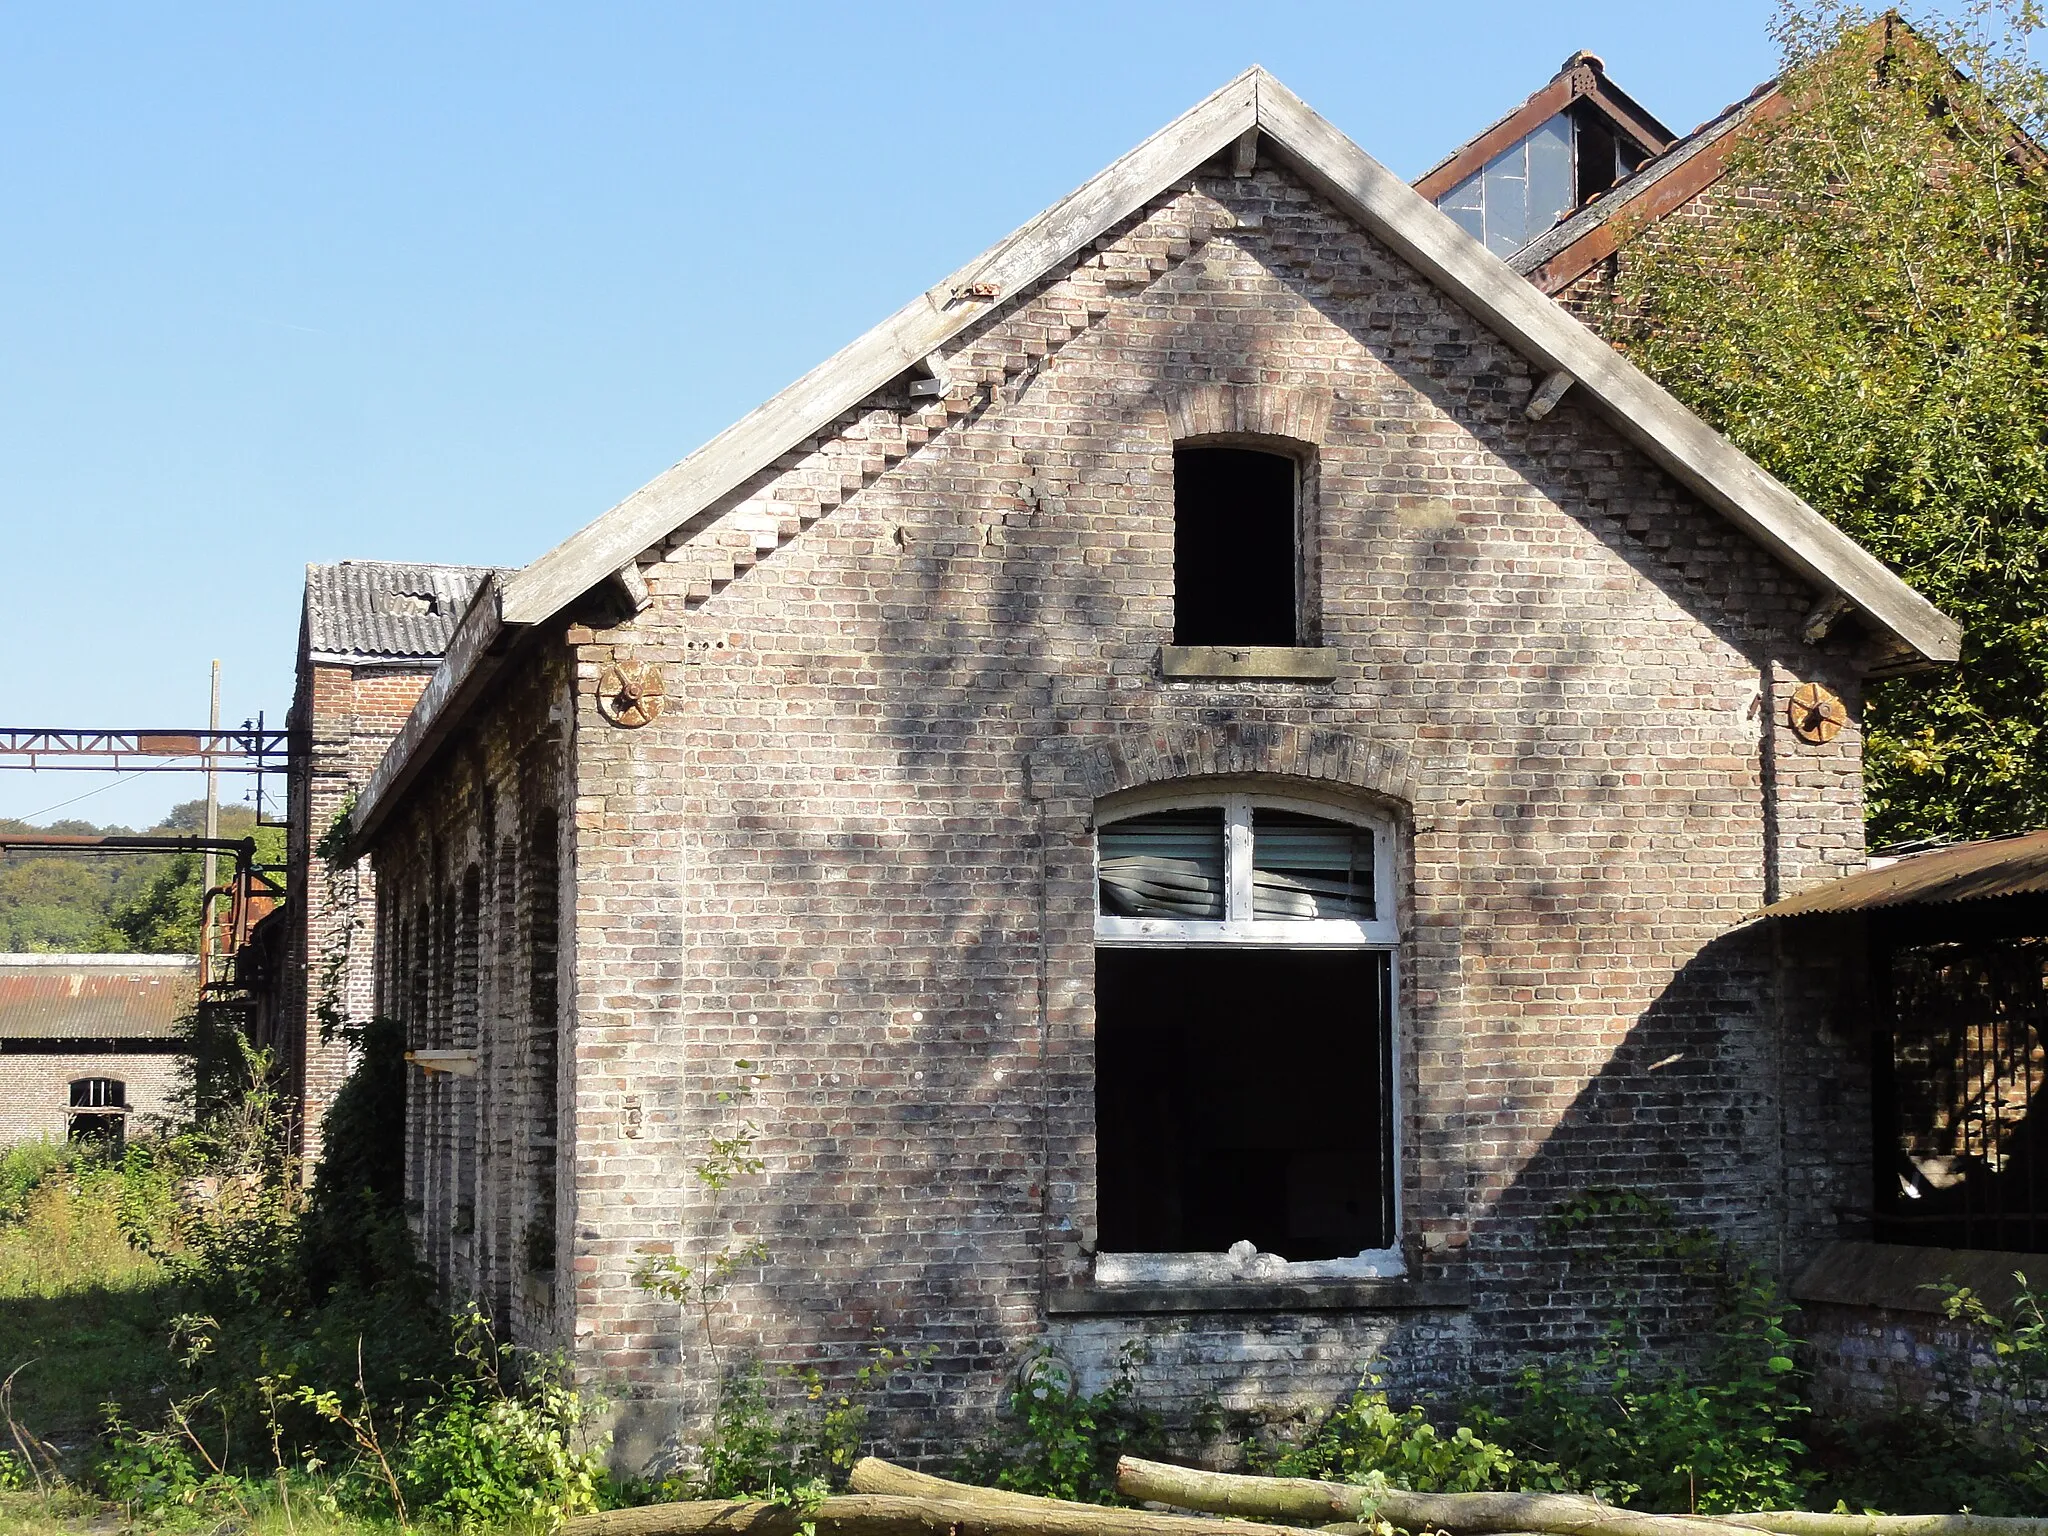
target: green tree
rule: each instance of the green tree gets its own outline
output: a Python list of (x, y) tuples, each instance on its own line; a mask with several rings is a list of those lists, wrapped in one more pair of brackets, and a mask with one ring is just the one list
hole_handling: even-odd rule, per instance
[[(196, 949), (202, 860), (195, 855), (19, 852), (0, 853), (0, 951), (108, 951), (189, 952)], [(258, 825), (250, 807), (229, 805), (219, 808), (219, 835), (228, 838), (255, 837), (258, 864), (282, 865), (284, 857), (284, 828)], [(204, 801), (194, 800), (175, 806), (151, 832), (158, 834), (199, 834), (205, 823)], [(64, 820), (39, 829), (18, 821), (0, 820), (0, 831), (36, 831), (85, 836), (129, 832), (130, 828)], [(225, 858), (216, 880), (226, 881), (233, 864)]]
[(2041, 21), (2032, 1), (1971, 7), (1959, 20), (1925, 17), (1913, 28), (1822, 0), (1782, 10), (1776, 25), (1791, 109), (1749, 135), (1734, 153), (1727, 185), (1767, 189), (1719, 221), (1668, 221), (1636, 245), (1618, 281), (1612, 335), (1651, 374), (1968, 629), (1960, 666), (1876, 684), (1867, 705), (1870, 831), (1874, 842), (1984, 836), (2048, 825), (2048, 370), (2043, 363), (2045, 167), (2036, 144), (2048, 91), (2025, 49)]
[(107, 918), (108, 949), (139, 953), (197, 953), (201, 919), (202, 862), (199, 855), (179, 852), (162, 865), (139, 894), (118, 904)]

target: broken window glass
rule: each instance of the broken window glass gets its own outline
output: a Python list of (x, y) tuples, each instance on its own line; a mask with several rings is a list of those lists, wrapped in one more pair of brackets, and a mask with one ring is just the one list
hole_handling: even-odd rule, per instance
[(1373, 835), (1368, 829), (1283, 810), (1261, 808), (1253, 810), (1253, 916), (1260, 919), (1302, 920), (1327, 918), (1369, 920), (1375, 917)]
[(69, 1088), (70, 1113), (67, 1130), (68, 1139), (74, 1142), (92, 1142), (118, 1148), (124, 1141), (126, 1103), (125, 1084), (122, 1080), (104, 1077), (90, 1077), (71, 1081)]
[(1573, 123), (1569, 115), (1560, 112), (1441, 197), (1438, 207), (1504, 259), (1575, 208)]
[(1120, 821), (1103, 828), (1100, 838), (1100, 909), (1104, 914), (1148, 918), (1222, 920), (1225, 906), (1224, 814), (1220, 808), (1150, 814)]

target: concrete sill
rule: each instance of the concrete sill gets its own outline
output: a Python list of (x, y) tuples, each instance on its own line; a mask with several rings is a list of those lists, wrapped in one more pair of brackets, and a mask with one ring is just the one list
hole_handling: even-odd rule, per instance
[(1461, 1281), (1400, 1278), (1294, 1282), (1264, 1281), (1193, 1285), (1154, 1284), (1080, 1285), (1053, 1291), (1047, 1307), (1052, 1315), (1123, 1315), (1230, 1312), (1303, 1312), (1382, 1311), (1429, 1308), (1462, 1308), (1470, 1304), (1470, 1286)]
[(1159, 651), (1160, 676), (1170, 679), (1270, 680), (1304, 682), (1331, 682), (1338, 676), (1338, 651), (1329, 647), (1193, 646), (1165, 645)]
[(2016, 1296), (2015, 1270), (2031, 1275), (2048, 1267), (2043, 1255), (1985, 1250), (1969, 1251), (1862, 1241), (1828, 1242), (1790, 1288), (1790, 1295), (1800, 1302), (1937, 1314), (1944, 1312), (1943, 1283), (1949, 1281), (1972, 1288), (1994, 1311), (2004, 1309)]

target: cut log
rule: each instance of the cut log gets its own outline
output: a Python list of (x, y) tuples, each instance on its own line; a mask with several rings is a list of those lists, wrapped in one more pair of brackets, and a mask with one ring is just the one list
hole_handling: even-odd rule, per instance
[(630, 1507), (570, 1518), (562, 1523), (557, 1536), (693, 1536), (697, 1533), (715, 1533), (719, 1536), (797, 1536), (806, 1516), (797, 1508), (761, 1502), (737, 1501), (700, 1501)]
[(1785, 1536), (2048, 1536), (2048, 1519), (1957, 1514), (1883, 1516), (1817, 1513), (1800, 1511), (1769, 1511), (1720, 1517), (1728, 1523)]
[(1357, 1486), (1311, 1480), (1213, 1473), (1126, 1457), (1119, 1460), (1117, 1486), (1129, 1498), (1218, 1513), (1321, 1524), (1381, 1519), (1410, 1532), (1445, 1530), (1464, 1536), (1506, 1536), (1510, 1533), (1543, 1532), (1558, 1536), (1728, 1536), (1728, 1526), (1716, 1519), (1637, 1513), (1574, 1495), (1501, 1493), (1427, 1494), (1394, 1489), (1372, 1492)]
[(997, 1504), (1017, 1508), (1041, 1508), (1048, 1505), (1058, 1508), (1101, 1510), (1102, 1506), (1053, 1499), (959, 1482), (915, 1470), (874, 1457), (864, 1457), (856, 1462), (849, 1475), (849, 1487), (854, 1493)]
[(1378, 1517), (1409, 1531), (1441, 1529), (1467, 1536), (1500, 1536), (1530, 1532), (1566, 1536), (1728, 1536), (1730, 1526), (1785, 1536), (2048, 1536), (2048, 1519), (1969, 1515), (1873, 1516), (1780, 1511), (1718, 1516), (1664, 1515), (1623, 1510), (1584, 1497), (1552, 1494), (1422, 1494), (1392, 1488), (1376, 1494), (1349, 1484), (1213, 1473), (1126, 1457), (1119, 1460), (1118, 1489), (1133, 1499), (1225, 1514), (1328, 1524)]
[[(996, 1498), (954, 1499), (865, 1494), (828, 1497), (809, 1510), (764, 1503), (709, 1501), (646, 1506), (577, 1517), (563, 1523), (558, 1536), (795, 1536), (808, 1519), (822, 1536), (1220, 1536), (1217, 1521), (1194, 1516), (1162, 1514), (975, 1490)], [(1279, 1527), (1232, 1522), (1229, 1536), (1303, 1536)]]

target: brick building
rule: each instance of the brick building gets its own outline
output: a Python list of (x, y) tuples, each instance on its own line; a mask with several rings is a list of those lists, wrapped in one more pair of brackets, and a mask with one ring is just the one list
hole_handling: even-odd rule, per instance
[(171, 1117), (182, 1078), (184, 1042), (181, 1025), (198, 998), (199, 961), (189, 954), (0, 954), (0, 1148), (26, 1141), (90, 1136), (119, 1140), (157, 1117)]
[(267, 969), (265, 1036), (276, 1040), (288, 1065), (308, 1156), (317, 1159), (321, 1118), (349, 1068), (345, 1041), (322, 1038), (323, 1011), (339, 1023), (367, 1020), (375, 1002), (369, 936), (374, 926), (374, 888), (368, 869), (332, 872), (317, 846), (362, 786), (433, 674), (459, 615), (486, 573), (481, 568), (347, 561), (307, 567), (293, 704), (288, 718), (291, 748), (287, 793), (288, 896), (282, 963)]
[[(1097, 1378), (1130, 1340), (1149, 1343), (1142, 1390), (1164, 1407), (1339, 1393), (1375, 1355), (1396, 1391), (1483, 1380), (1583, 1313), (1544, 1214), (1586, 1186), (1640, 1187), (1792, 1270), (1837, 1230), (1870, 1181), (1865, 1057), (1838, 1015), (1854, 956), (1789, 955), (1743, 922), (1767, 901), (1863, 864), (1859, 691), (1866, 677), (1952, 661), (1956, 627), (1262, 71), (1251, 71), (528, 568), (485, 579), (350, 823), (378, 876), (377, 993), (416, 1047), (407, 1170), (423, 1250), (452, 1288), (482, 1297), (524, 1342), (556, 1341), (624, 1401), (620, 1455), (637, 1461), (707, 1405), (713, 1371), (701, 1333), (632, 1279), (647, 1257), (762, 1244), (714, 1310), (728, 1350), (845, 1363), (876, 1336), (939, 1349), (915, 1422), (941, 1440), (993, 1403), (1022, 1355), (1050, 1346)], [(764, 1172), (718, 1194), (690, 1169), (743, 1112), (759, 1126)]]
[[(1873, 1081), (1865, 1107), (1870, 1174), (1843, 1193), (1836, 1236), (1782, 1276), (1798, 1305), (1815, 1400), (1851, 1407), (1944, 1398), (1967, 1410), (1971, 1344), (1944, 1315), (1941, 1281), (1967, 1284), (1996, 1306), (2010, 1298), (2014, 1271), (2035, 1271), (2048, 1240), (2048, 1192), (2035, 1194), (2037, 1158), (2010, 1150), (2031, 1143), (2030, 1116), (2044, 1080), (2036, 1063), (2048, 1016), (2026, 1004), (2042, 990), (2048, 930), (2036, 901), (1974, 887), (1897, 909), (1867, 899), (1870, 886), (1928, 879), (1951, 859), (1992, 862), (2023, 890), (2031, 839), (1923, 856), (1790, 893), (1772, 911), (1787, 927), (1772, 943), (1865, 956), (1845, 978), (1831, 1010)], [(1672, 233), (1777, 206), (1769, 175), (1740, 153), (1798, 109), (1784, 80), (1768, 80), (1688, 134), (1672, 135), (1608, 80), (1598, 59), (1579, 53), (1527, 100), (1417, 181), (1417, 189), (1499, 253), (1509, 266), (1597, 330), (1612, 323), (1630, 264), (1662, 249)], [(1929, 43), (1889, 12), (1844, 39), (1879, 76), (1891, 58), (1935, 59)], [(2022, 171), (2040, 174), (2042, 149), (2006, 124), (2001, 132)], [(1999, 1219), (1953, 1220), (1953, 1208), (1991, 1205)]]

